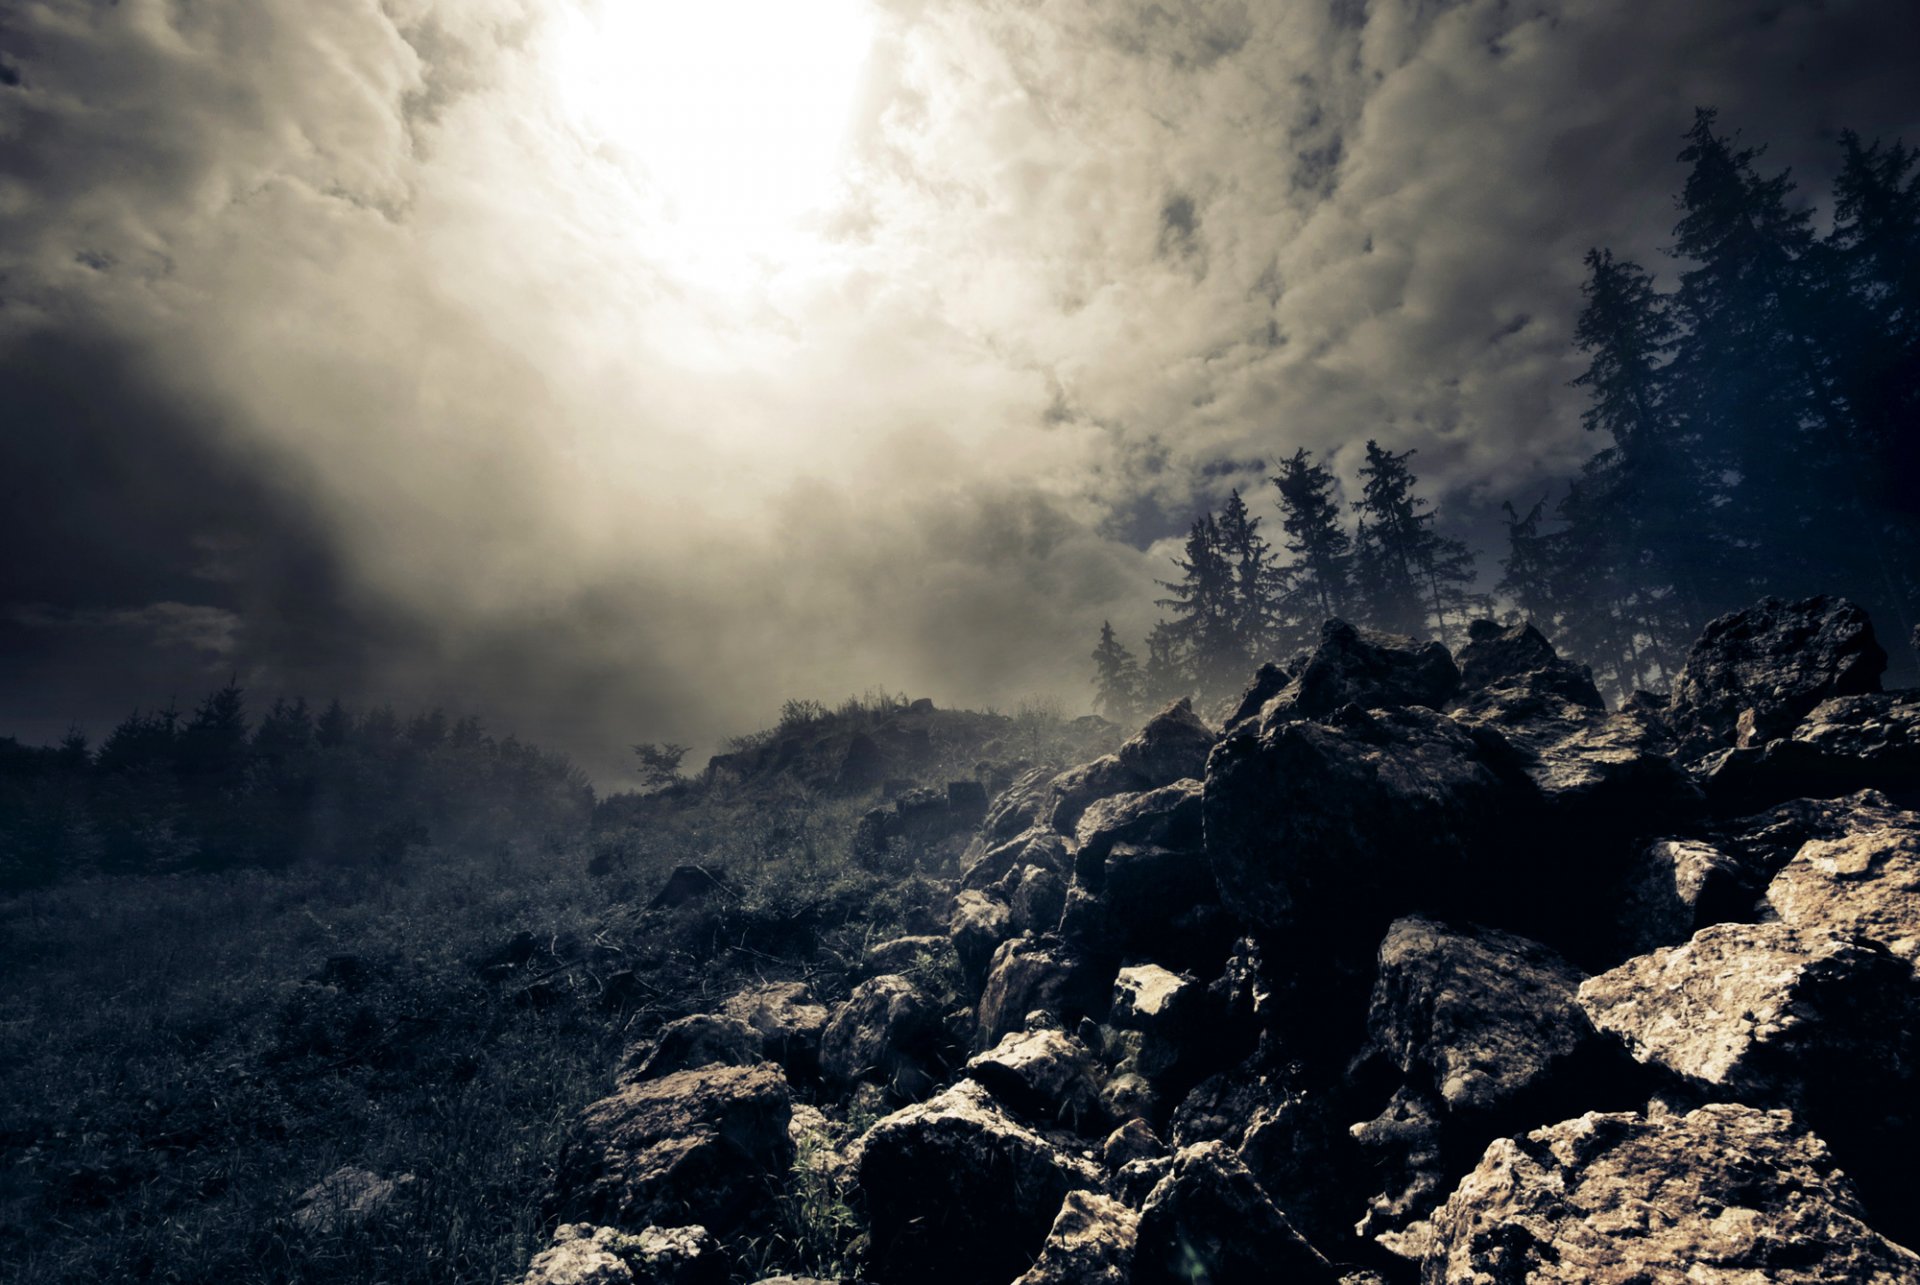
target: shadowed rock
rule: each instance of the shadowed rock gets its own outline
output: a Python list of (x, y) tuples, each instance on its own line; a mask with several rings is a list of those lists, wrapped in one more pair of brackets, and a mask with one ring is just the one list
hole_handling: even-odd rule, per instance
[(1066, 1195), (1034, 1267), (1016, 1280), (1015, 1285), (1129, 1285), (1139, 1216), (1115, 1199), (1088, 1191), (1072, 1191)]
[(576, 1218), (628, 1228), (696, 1222), (723, 1236), (765, 1210), (777, 1176), (785, 1173), (794, 1152), (788, 1133), (792, 1097), (779, 1069), (763, 1064), (750, 1067), (708, 1066), (626, 1086), (584, 1109), (579, 1137), (563, 1154), (556, 1178), (555, 1201), (562, 1211)]
[(1028, 1270), (1047, 1237), (1067, 1193), (1076, 1188), (1097, 1188), (1102, 1181), (1097, 1167), (1067, 1155), (1039, 1133), (1013, 1120), (980, 1084), (967, 1080), (920, 1104), (883, 1118), (862, 1140), (856, 1172), (870, 1220), (872, 1273), (879, 1281), (973, 1285), (986, 1280), (1010, 1281)]
[(1824, 699), (1876, 692), (1887, 661), (1864, 610), (1843, 599), (1823, 596), (1792, 602), (1771, 597), (1711, 622), (1693, 646), (1673, 685), (1668, 715), (1681, 740), (1681, 755), (1690, 758), (1731, 747), (1756, 748), (1786, 735)]
[(616, 1078), (618, 1083), (635, 1083), (709, 1065), (746, 1066), (763, 1060), (761, 1035), (751, 1027), (735, 1018), (699, 1013), (667, 1024), (651, 1043), (640, 1045), (628, 1051)]
[(1132, 1279), (1135, 1285), (1188, 1285), (1197, 1280), (1216, 1285), (1263, 1285), (1272, 1281), (1333, 1282), (1339, 1273), (1289, 1224), (1245, 1166), (1225, 1145), (1215, 1140), (1183, 1149), (1141, 1207)]
[(1629, 1285), (1660, 1281), (1762, 1282), (1796, 1285), (1841, 1281), (1907, 1285), (1920, 1279), (1920, 1258), (1869, 1228), (1852, 1187), (1821, 1140), (1798, 1126), (1791, 1113), (1717, 1103), (1686, 1114), (1591, 1114), (1493, 1144), (1435, 1217), (1433, 1242), (1422, 1268), (1427, 1285), (1455, 1282)]
[(844, 1003), (836, 1007), (822, 1035), (820, 1061), (822, 1078), (830, 1085), (842, 1089), (862, 1080), (886, 1087), (905, 1098), (922, 1096), (933, 1087), (933, 1071), (938, 1067), (937, 1048), (942, 1029), (940, 1013), (922, 991), (909, 980), (897, 975), (883, 975), (859, 984)]

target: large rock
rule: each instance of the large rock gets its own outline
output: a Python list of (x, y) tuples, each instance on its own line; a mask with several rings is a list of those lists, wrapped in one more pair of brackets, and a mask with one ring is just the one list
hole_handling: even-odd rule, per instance
[(1286, 685), (1260, 710), (1259, 725), (1263, 730), (1283, 721), (1324, 718), (1349, 705), (1371, 708), (1414, 706), (1442, 709), (1459, 687), (1459, 672), (1444, 646), (1329, 620), (1323, 626), (1319, 643)]
[(1207, 852), (1225, 905), (1275, 944), (1364, 952), (1394, 916), (1468, 898), (1493, 865), (1516, 811), (1532, 805), (1523, 785), (1501, 774), (1473, 733), (1446, 716), (1419, 707), (1365, 712), (1350, 706), (1327, 721), (1270, 723), (1257, 735), (1243, 730), (1223, 742), (1209, 763), (1204, 799)]
[(1485, 620), (1471, 623), (1468, 643), (1457, 656), (1462, 691), (1469, 693), (1501, 691), (1539, 695), (1553, 694), (1591, 710), (1603, 710), (1605, 704), (1593, 681), (1590, 668), (1561, 659), (1544, 635), (1529, 621), (1508, 628)]
[(863, 1138), (856, 1169), (871, 1228), (870, 1266), (877, 1281), (965, 1285), (1012, 1280), (1027, 1270), (1042, 1247), (1069, 1190), (1101, 1186), (1099, 1169), (1062, 1151), (1037, 1132), (1013, 1120), (979, 1083), (965, 1080), (930, 1100), (884, 1118)]
[(1447, 1113), (1488, 1113), (1546, 1085), (1551, 1078), (1584, 1059), (1597, 1062), (1604, 1048), (1575, 999), (1584, 974), (1547, 947), (1505, 932), (1469, 925), (1452, 926), (1413, 916), (1393, 923), (1381, 945), (1368, 1022), (1372, 1044), (1409, 1079), (1436, 1097)]
[(1635, 707), (1612, 715), (1556, 690), (1535, 690), (1529, 687), (1499, 687), (1476, 693), (1453, 713), (1466, 726), (1497, 731), (1539, 793), (1544, 808), (1540, 823), (1559, 843), (1590, 847), (1615, 844), (1622, 835), (1642, 834), (1701, 811), (1704, 801), (1700, 789), (1670, 756), (1673, 747), (1666, 724), (1655, 712)]
[(639, 1082), (709, 1065), (745, 1066), (763, 1060), (761, 1036), (752, 1027), (734, 1018), (709, 1014), (697, 1014), (668, 1023), (651, 1042), (638, 1045), (626, 1053), (616, 1078), (619, 1083)]
[(1817, 597), (1790, 603), (1773, 597), (1712, 621), (1694, 645), (1673, 685), (1668, 715), (1681, 740), (1682, 755), (1690, 758), (1735, 746), (1756, 748), (1786, 735), (1824, 699), (1876, 692), (1887, 661), (1865, 612), (1845, 599)]
[(1637, 955), (1686, 942), (1698, 930), (1716, 923), (1748, 918), (1764, 884), (1767, 872), (1747, 854), (1729, 851), (1702, 840), (1661, 839), (1641, 847), (1623, 875), (1621, 908), (1613, 926), (1620, 957)]
[(1435, 1234), (1422, 1270), (1427, 1283), (1619, 1285), (1686, 1281), (1794, 1285), (1841, 1281), (1909, 1285), (1920, 1278), (1920, 1258), (1873, 1231), (1850, 1184), (1820, 1139), (1798, 1127), (1790, 1113), (1717, 1103), (1686, 1114), (1592, 1114), (1495, 1143), (1434, 1219)]
[(722, 1236), (750, 1220), (764, 1208), (792, 1160), (793, 1146), (788, 1133), (792, 1096), (779, 1069), (765, 1064), (748, 1067), (708, 1066), (626, 1086), (584, 1109), (578, 1138), (564, 1151), (556, 1177), (555, 1202), (570, 1217), (627, 1228), (698, 1223)]
[(1104, 1017), (1113, 970), (1085, 957), (1056, 937), (1018, 938), (1006, 942), (996, 951), (977, 1009), (977, 1046), (989, 1049), (1009, 1033), (1025, 1027), (1027, 1014), (1042, 1010), (1068, 1026), (1084, 1017)]
[(990, 846), (977, 841), (962, 861), (961, 888), (969, 890), (983, 890), (997, 884), (1012, 872), (1026, 866), (1039, 866), (1063, 874), (1072, 870), (1072, 860), (1065, 839), (1046, 825), (1038, 825)]
[(1104, 1132), (1105, 1119), (1099, 1104), (1100, 1087), (1091, 1053), (1080, 1041), (1054, 1028), (1009, 1033), (987, 1052), (970, 1059), (965, 1070), (1012, 1109), (1043, 1124), (1085, 1132)]
[(1068, 1192), (1036, 1262), (1014, 1285), (1129, 1285), (1139, 1216), (1118, 1201), (1090, 1191)]
[(1635, 958), (1581, 984), (1578, 1001), (1598, 1029), (1620, 1039), (1637, 1060), (1665, 1068), (1701, 1088), (1759, 1103), (1804, 1106), (1819, 1128), (1821, 1114), (1909, 1078), (1920, 1065), (1913, 1060), (1920, 1007), (1920, 987), (1909, 965), (1880, 946), (1769, 924), (1719, 924), (1699, 931), (1687, 944)]
[(933, 1086), (933, 1074), (940, 1064), (941, 1013), (925, 994), (909, 980), (899, 975), (885, 975), (862, 982), (834, 1012), (822, 1036), (820, 1056), (821, 1076), (831, 1085), (842, 1089), (862, 1080), (886, 1087), (904, 1099), (920, 1097)]
[(1378, 1117), (1352, 1129), (1355, 1140), (1366, 1149), (1383, 1185), (1372, 1198), (1362, 1231), (1396, 1254), (1418, 1259), (1426, 1243), (1423, 1223), (1452, 1183), (1496, 1136), (1608, 1097), (1611, 1081), (1636, 1079), (1612, 1042), (1600, 1040), (1575, 1000), (1584, 975), (1556, 953), (1534, 942), (1496, 930), (1409, 917), (1392, 924), (1381, 946), (1369, 1015), (1371, 1052), (1398, 1070), (1403, 1083)]
[(1765, 896), (1783, 922), (1805, 931), (1872, 940), (1911, 964), (1920, 964), (1920, 815), (1903, 813), (1892, 823), (1856, 831), (1840, 838), (1809, 841), (1772, 881)]
[(805, 982), (765, 983), (740, 991), (722, 1004), (721, 1015), (745, 1023), (760, 1036), (762, 1056), (786, 1066), (790, 1074), (805, 1079), (818, 1074), (820, 1044), (830, 1014)]
[(534, 1257), (520, 1285), (724, 1285), (729, 1269), (722, 1248), (704, 1228), (698, 1226), (665, 1228), (649, 1227), (635, 1233), (581, 1223), (557, 1227), (551, 1246)]
[(1218, 737), (1192, 710), (1190, 700), (1182, 699), (1159, 713), (1114, 753), (1063, 773), (1048, 786), (1052, 800), (1050, 823), (1061, 834), (1073, 834), (1082, 814), (1098, 800), (1122, 793), (1154, 790), (1186, 778), (1198, 778), (1204, 773), (1207, 757)]
[(1079, 818), (1076, 829), (1075, 871), (1090, 863), (1101, 863), (1116, 844), (1125, 843), (1199, 852), (1203, 845), (1202, 780), (1195, 776), (1153, 790), (1112, 796), (1094, 803)]
[(1709, 798), (1724, 812), (1800, 796), (1830, 797), (1864, 789), (1887, 789), (1909, 805), (1920, 801), (1920, 691), (1840, 697), (1820, 702), (1789, 735), (1755, 746), (1722, 750), (1694, 765)]
[(970, 988), (977, 990), (984, 982), (995, 953), (1003, 943), (1015, 934), (1011, 909), (1002, 901), (980, 890), (964, 889), (956, 895), (949, 923), (949, 935), (964, 977)]
[(1051, 814), (1050, 784), (1059, 771), (1050, 765), (1027, 769), (992, 801), (980, 826), (980, 836), (985, 846), (990, 847), (1009, 840), (1046, 822)]
[(1222, 1142), (1212, 1141), (1185, 1148), (1176, 1155), (1170, 1171), (1145, 1199), (1139, 1219), (1132, 1280), (1135, 1285), (1188, 1285), (1198, 1280), (1214, 1285), (1264, 1285), (1268, 1282), (1334, 1282), (1339, 1274), (1291, 1225), (1241, 1161)]

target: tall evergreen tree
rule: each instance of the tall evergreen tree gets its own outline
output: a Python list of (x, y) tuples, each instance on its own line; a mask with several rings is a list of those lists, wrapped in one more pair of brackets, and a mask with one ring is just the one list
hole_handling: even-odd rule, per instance
[(1147, 639), (1147, 651), (1142, 673), (1142, 685), (1148, 710), (1157, 710), (1192, 693), (1193, 689), (1178, 629), (1172, 622), (1161, 620), (1155, 624)]
[(1182, 557), (1173, 561), (1182, 573), (1180, 580), (1159, 582), (1170, 594), (1156, 603), (1171, 612), (1170, 631), (1177, 642), (1191, 686), (1208, 699), (1226, 692), (1243, 678), (1247, 659), (1241, 649), (1239, 598), (1233, 566), (1223, 546), (1219, 526), (1211, 513), (1193, 522)]
[(1546, 504), (1544, 499), (1536, 502), (1523, 517), (1511, 502), (1503, 504), (1508, 540), (1508, 553), (1502, 564), (1503, 575), (1495, 590), (1512, 601), (1521, 620), (1530, 620), (1549, 633), (1556, 631), (1555, 581), (1558, 568), (1553, 539), (1540, 531)]
[(1416, 635), (1432, 633), (1450, 646), (1464, 640), (1464, 627), (1472, 617), (1491, 609), (1486, 596), (1474, 590), (1474, 556), (1463, 542), (1436, 532), (1427, 501), (1414, 493), (1417, 480), (1407, 462), (1416, 451), (1394, 453), (1369, 440), (1366, 463), (1361, 467), (1362, 499), (1354, 503), (1363, 516), (1357, 539), (1358, 586), (1371, 624), (1397, 632)]
[(1346, 612), (1352, 579), (1352, 542), (1341, 525), (1339, 507), (1334, 495), (1337, 483), (1330, 469), (1312, 462), (1309, 452), (1302, 448), (1282, 462), (1279, 474), (1270, 480), (1278, 493), (1287, 550), (1294, 560), (1288, 570), (1284, 611), (1307, 638), (1313, 636), (1321, 624)]
[(1272, 554), (1271, 545), (1260, 534), (1261, 518), (1252, 515), (1237, 489), (1231, 493), (1216, 523), (1221, 551), (1233, 575), (1233, 627), (1236, 667), (1243, 673), (1277, 650), (1282, 574)]
[(1682, 273), (1674, 303), (1688, 332), (1673, 361), (1681, 412), (1701, 449), (1707, 476), (1733, 475), (1739, 498), (1721, 508), (1729, 528), (1728, 601), (1742, 601), (1759, 589), (1812, 590), (1821, 579), (1816, 526), (1825, 516), (1819, 497), (1830, 482), (1835, 447), (1843, 447), (1851, 432), (1834, 387), (1832, 367), (1814, 331), (1820, 290), (1810, 271), (1811, 213), (1787, 205), (1794, 186), (1788, 172), (1762, 178), (1753, 165), (1761, 149), (1739, 148), (1716, 130), (1713, 110), (1700, 109), (1679, 158), (1690, 167), (1680, 198), (1673, 253), (1691, 263)]
[(1118, 639), (1109, 621), (1103, 621), (1099, 641), (1092, 655), (1096, 669), (1093, 681), (1096, 691), (1095, 710), (1114, 722), (1129, 724), (1137, 716), (1142, 695), (1143, 676), (1136, 658)]

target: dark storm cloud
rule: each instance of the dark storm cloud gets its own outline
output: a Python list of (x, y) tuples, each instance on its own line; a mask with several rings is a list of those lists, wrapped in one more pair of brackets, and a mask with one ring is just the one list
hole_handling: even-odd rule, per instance
[(1307, 446), (1350, 477), (1366, 438), (1414, 450), (1426, 484), (1479, 532), (1502, 498), (1528, 505), (1597, 445), (1580, 430), (1569, 340), (1584, 250), (1605, 243), (1670, 279), (1674, 155), (1694, 105), (1711, 104), (1822, 200), (1838, 129), (1920, 138), (1920, 8), (1863, 1), (1800, 6), (1584, 0), (1287, 4), (962, 0), (888, 3), (859, 103), (856, 167), (815, 258), (718, 284), (689, 276), (617, 145), (571, 118), (551, 35), (573, 0), (47, 3), (0, 9), (0, 306), (7, 513), (0, 515), (0, 730), (45, 735), (238, 673), (257, 690), (446, 702), (577, 750), (607, 779), (633, 739), (702, 740), (763, 723), (787, 695), (831, 698), (877, 685), (978, 704), (1048, 689), (1083, 700), (1085, 654), (1103, 617), (1137, 641), (1186, 523), (1233, 487), (1265, 497), (1258, 462)]

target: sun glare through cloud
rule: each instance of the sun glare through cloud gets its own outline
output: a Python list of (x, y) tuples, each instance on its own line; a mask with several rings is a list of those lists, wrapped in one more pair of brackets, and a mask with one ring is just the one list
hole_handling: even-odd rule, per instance
[(622, 170), (636, 195), (636, 215), (675, 276), (710, 288), (736, 287), (761, 275), (805, 266), (822, 248), (814, 217), (830, 205), (837, 190), (855, 97), (874, 38), (873, 16), (865, 0), (703, 0), (699, 3), (665, 3), (660, 0), (607, 0), (568, 13), (554, 26), (545, 63), (570, 122), (597, 156)]

